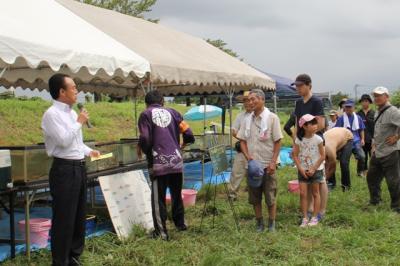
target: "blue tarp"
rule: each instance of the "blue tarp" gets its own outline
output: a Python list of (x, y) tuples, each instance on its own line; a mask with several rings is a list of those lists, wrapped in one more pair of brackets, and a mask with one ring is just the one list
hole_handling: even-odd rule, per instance
[(281, 166), (292, 165), (294, 163), (291, 155), (292, 151), (292, 148), (290, 147), (282, 147), (280, 153), (280, 162)]
[[(51, 218), (51, 207), (35, 207), (31, 208), (30, 217), (33, 218)], [(6, 239), (10, 237), (9, 220), (9, 215), (4, 212), (1, 220), (0, 218), (0, 238)], [(21, 231), (18, 226), (18, 222), (25, 219), (25, 214), (23, 209), (16, 209), (15, 214), (16, 239), (25, 239), (24, 235)], [(107, 232), (112, 230), (112, 225), (110, 221), (105, 223), (97, 225), (94, 233), (87, 234), (87, 237), (99, 236)], [(6, 244), (0, 244), (0, 262), (10, 258), (11, 254), (10, 245)], [(16, 247), (16, 254), (24, 253), (26, 249), (24, 244), (17, 244)], [(31, 245), (31, 250), (34, 251), (40, 249), (35, 245)], [(50, 249), (49, 243), (46, 248)]]
[[(201, 180), (202, 174), (201, 176), (202, 170), (202, 165), (200, 161), (193, 162), (184, 164), (184, 175), (185, 179), (184, 188), (192, 188), (198, 190), (201, 188), (202, 184)], [(227, 171), (223, 173), (223, 175), (216, 176), (212, 175), (212, 166), (211, 161), (205, 164), (204, 170), (205, 174), (204, 180), (204, 184), (212, 183), (213, 184), (219, 184), (225, 182), (229, 182), (230, 178), (230, 173), (231, 169), (227, 169)], [(291, 156), (292, 148), (290, 147), (282, 147), (280, 153), (280, 165), (283, 166), (292, 165), (293, 161)], [(227, 151), (227, 157), (230, 158), (230, 151)], [(233, 152), (233, 157), (235, 156), (236, 152)]]
[[(198, 190), (200, 190), (203, 184), (202, 179), (202, 165), (200, 161), (195, 161), (195, 162), (184, 164), (184, 188), (188, 188)], [(221, 175), (212, 175), (212, 166), (211, 162), (206, 162), (204, 169), (204, 185), (209, 183), (214, 184), (220, 184), (224, 182), (229, 182), (230, 178), (230, 173), (228, 170)]]

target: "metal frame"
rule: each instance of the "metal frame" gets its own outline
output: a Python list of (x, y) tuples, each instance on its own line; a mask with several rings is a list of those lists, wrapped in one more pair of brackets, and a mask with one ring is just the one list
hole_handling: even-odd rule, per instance
[(229, 134), (230, 152), (230, 158), (229, 163), (230, 161), (230, 166), (232, 169), (233, 163), (233, 152), (232, 133), (232, 123), (233, 119), (232, 114), (233, 101), (233, 97), (235, 92), (235, 90), (233, 87), (229, 87), (225, 90), (225, 94), (228, 96), (229, 100), (229, 119), (230, 123), (229, 128)]
[(11, 258), (15, 258), (15, 248), (16, 244), (15, 233), (15, 220), (14, 201), (16, 192), (16, 188), (10, 188), (3, 191), (0, 191), (0, 195), (7, 195), (8, 197), (9, 203), (8, 212), (6, 206), (4, 205), (2, 201), (0, 201), (1, 205), (3, 205), (2, 207), (9, 213), (9, 217), (10, 235), (10, 239), (0, 239), (0, 243), (3, 243), (10, 244)]
[[(49, 197), (49, 191), (45, 191), (44, 193), (38, 193), (39, 190), (50, 188), (49, 187), (48, 179), (44, 181), (26, 185), (14, 188), (14, 195), (19, 192), (22, 194), (22, 198), (24, 202), (25, 210), (25, 234), (26, 256), (29, 262), (31, 257), (30, 246), (30, 230), (29, 226), (30, 216), (30, 208), (32, 203), (37, 200)], [(120, 167), (99, 172), (91, 173), (87, 174), (87, 179), (88, 189), (98, 186), (97, 177), (107, 175), (142, 169), (143, 164), (134, 164)], [(9, 241), (14, 241), (11, 248), (12, 252), (14, 249), (14, 258), (15, 256), (15, 226), (10, 229), (10, 233), (12, 237)], [(14, 225), (14, 219), (12, 224)], [(93, 200), (93, 198), (90, 199)], [(10, 223), (11, 226), (11, 220)]]

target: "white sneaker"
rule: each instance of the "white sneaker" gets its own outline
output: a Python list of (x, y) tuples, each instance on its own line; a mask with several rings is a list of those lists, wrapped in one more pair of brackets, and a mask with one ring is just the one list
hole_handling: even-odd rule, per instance
[(316, 217), (312, 217), (310, 221), (308, 222), (308, 226), (314, 226), (318, 225), (318, 218)]
[(303, 218), (302, 221), (301, 225), (299, 226), (302, 228), (306, 227), (307, 226), (309, 221), (308, 220), (307, 218)]

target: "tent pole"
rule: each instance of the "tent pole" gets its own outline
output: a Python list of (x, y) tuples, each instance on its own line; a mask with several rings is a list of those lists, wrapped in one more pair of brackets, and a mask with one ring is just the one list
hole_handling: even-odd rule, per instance
[(222, 106), (221, 124), (222, 125), (221, 130), (222, 135), (225, 135), (225, 131), (226, 119), (226, 106), (225, 102)]
[(205, 95), (204, 100), (204, 107), (203, 122), (203, 133), (205, 136), (206, 124), (206, 116), (207, 102), (207, 98)]
[(232, 137), (232, 114), (233, 98), (235, 90), (234, 88), (230, 87), (226, 89), (225, 88), (225, 93), (229, 98), (229, 136), (230, 154), (230, 165), (232, 169), (233, 163), (233, 151), (232, 144), (233, 146)]
[(134, 111), (134, 115), (135, 131), (135, 137), (138, 137), (138, 122), (137, 111), (138, 113), (137, 106), (137, 101), (138, 89), (142, 88), (145, 93), (143, 84), (140, 80), (139, 83), (134, 89), (133, 94)]
[(274, 107), (274, 111), (276, 115), (278, 111), (277, 108), (277, 102), (276, 89), (273, 93), (273, 97)]
[(229, 116), (230, 122), (229, 131), (229, 135), (230, 153), (230, 164), (232, 170), (233, 162), (233, 151), (232, 144), (233, 146), (232, 139), (232, 111), (233, 101), (234, 89), (231, 89), (229, 92)]
[(204, 185), (205, 169), (205, 164), (206, 146), (206, 131), (205, 133), (206, 125), (206, 112), (207, 98), (205, 94), (204, 96), (204, 106), (203, 123), (203, 148), (202, 165), (202, 186)]
[(134, 107), (134, 115), (135, 131), (135, 136), (138, 137), (138, 128), (137, 123), (138, 125), (137, 114), (137, 99), (136, 92), (134, 96), (133, 95)]

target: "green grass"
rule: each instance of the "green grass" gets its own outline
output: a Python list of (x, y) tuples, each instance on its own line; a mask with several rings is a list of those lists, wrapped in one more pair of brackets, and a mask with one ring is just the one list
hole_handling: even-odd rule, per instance
[[(112, 233), (88, 240), (83, 258), (84, 265), (267, 265), (271, 264), (286, 265), (399, 265), (400, 259), (399, 249), (400, 243), (400, 215), (391, 212), (389, 208), (389, 196), (384, 186), (384, 203), (378, 207), (367, 206), (368, 194), (365, 179), (356, 177), (354, 161), (351, 167), (353, 188), (351, 192), (344, 193), (337, 189), (330, 194), (328, 211), (325, 219), (319, 227), (302, 229), (298, 227), (299, 216), (298, 207), (298, 196), (287, 192), (287, 181), (296, 178), (295, 168), (287, 167), (278, 170), (279, 183), (277, 232), (272, 234), (265, 232), (260, 234), (255, 232), (252, 206), (247, 203), (247, 193), (243, 191), (243, 184), (239, 200), (235, 202), (235, 209), (240, 219), (240, 231), (236, 230), (228, 204), (222, 187), (218, 187), (217, 207), (219, 211), (215, 221), (215, 229), (211, 228), (212, 220), (210, 214), (205, 218), (203, 230), (199, 232), (199, 227), (205, 192), (201, 190), (196, 206), (186, 210), (186, 219), (190, 227), (187, 232), (179, 233), (169, 223), (172, 241), (168, 242), (148, 239), (143, 230), (135, 228), (127, 241), (122, 242)], [(40, 251), (32, 254), (32, 265), (46, 265), (50, 263), (50, 251)], [(25, 256), (18, 256), (14, 261), (6, 261), (5, 265), (27, 265)]]
[[(42, 100), (28, 100), (8, 99), (6, 100), (0, 100), (0, 145), (29, 145), (43, 142), (42, 132), (40, 128), (42, 115), (52, 103)], [(100, 102), (95, 104), (91, 103), (84, 105), (90, 114), (90, 120), (94, 127), (90, 129), (84, 127), (84, 139), (88, 140), (105, 141), (117, 140), (123, 138), (135, 137), (134, 108), (133, 102), (114, 103)], [(195, 134), (203, 134), (203, 121), (191, 121), (190, 124)], [(177, 109), (181, 113), (183, 114), (190, 108), (183, 105), (171, 104), (167, 106)], [(221, 123), (220, 118), (207, 120), (206, 126), (209, 127), (212, 122)], [(144, 103), (138, 104), (138, 116), (144, 109)], [(233, 109), (234, 118), (240, 110)], [(229, 117), (227, 114), (227, 126), (229, 126)]]
[[(42, 100), (28, 100), (9, 99), (5, 100), (0, 100), (0, 146), (13, 145), (30, 145), (43, 142), (42, 132), (40, 127), (43, 114), (52, 103)], [(134, 117), (134, 106), (133, 102), (114, 103), (100, 102), (95, 104), (91, 103), (84, 105), (90, 114), (90, 120), (94, 127), (90, 129), (84, 126), (83, 131), (85, 140), (106, 141), (110, 141), (117, 140), (121, 138), (131, 138), (136, 136)], [(196, 134), (203, 134), (203, 121), (190, 121), (189, 123), (195, 135)], [(184, 105), (172, 104), (167, 104), (167, 106), (176, 109), (183, 115), (190, 108)], [(221, 124), (221, 118), (216, 118), (205, 121), (207, 129), (213, 123)], [(287, 114), (280, 113), (282, 127), (289, 117)], [(138, 116), (144, 109), (144, 103), (139, 103), (137, 108), (138, 112)], [(226, 119), (227, 119), (225, 132), (229, 133), (229, 114), (227, 113)], [(290, 138), (285, 138), (282, 144), (288, 146), (291, 142)], [(239, 109), (233, 108), (233, 120), (240, 111)], [(217, 130), (221, 131), (220, 126)]]
[[(172, 222), (168, 222), (172, 241), (168, 242), (148, 239), (145, 233), (139, 228), (134, 228), (129, 239), (122, 242), (112, 233), (89, 239), (82, 259), (85, 265), (268, 265), (272, 264), (285, 265), (400, 265), (400, 215), (391, 212), (389, 206), (389, 197), (385, 183), (383, 186), (383, 205), (376, 207), (368, 206), (368, 191), (365, 179), (356, 176), (354, 159), (352, 160), (351, 171), (353, 190), (344, 194), (338, 189), (330, 194), (326, 218), (319, 227), (302, 229), (298, 228), (299, 216), (298, 196), (287, 192), (287, 181), (296, 178), (296, 170), (291, 167), (285, 167), (278, 170), (279, 189), (278, 200), (277, 232), (272, 234), (266, 232), (259, 234), (255, 232), (255, 225), (252, 207), (247, 202), (247, 194), (244, 190), (244, 181), (241, 190), (239, 200), (235, 202), (235, 209), (240, 219), (240, 231), (236, 230), (226, 197), (221, 186), (218, 187), (217, 207), (219, 211), (215, 221), (215, 228), (211, 228), (212, 220), (210, 214), (206, 217), (202, 232), (199, 231), (200, 220), (205, 196), (205, 190), (199, 191), (197, 206), (186, 209), (186, 219), (190, 229), (186, 232), (179, 233), (171, 226)], [(129, 103), (117, 104), (101, 103), (97, 105), (87, 105), (97, 129), (96, 133), (84, 132), (89, 136), (93, 136), (97, 139), (115, 138), (134, 132), (128, 127), (133, 125), (132, 111), (133, 105)], [(36, 111), (36, 108), (46, 109), (48, 103), (15, 102), (15, 100), (5, 101), (9, 105), (19, 110), (18, 123), (9, 118), (8, 123), (24, 127), (35, 128), (31, 123), (26, 124), (21, 121), (27, 119), (19, 116), (36, 113), (40, 122), (41, 111)], [(49, 265), (51, 261), (50, 251), (45, 250), (32, 253), (31, 265)], [(28, 265), (25, 255), (20, 255), (14, 260), (8, 260), (3, 265)], [(101, 129), (116, 122), (126, 121), (121, 129)], [(31, 137), (36, 142), (41, 140), (40, 132), (30, 130)], [(191, 124), (195, 131), (201, 132), (203, 125), (199, 122)], [(5, 108), (1, 100), (0, 115), (4, 115), (4, 110), (11, 111)], [(184, 106), (174, 106), (181, 112), (186, 110)], [(282, 123), (288, 118), (280, 114)], [(2, 139), (4, 130), (2, 124), (0, 128)], [(7, 132), (27, 132), (25, 129)], [(284, 143), (289, 144), (290, 140), (285, 136)], [(19, 133), (19, 138), (23, 138), (23, 133)], [(11, 142), (12, 137), (6, 137)], [(337, 177), (341, 176), (337, 171)], [(0, 123), (4, 123), (2, 118)]]

